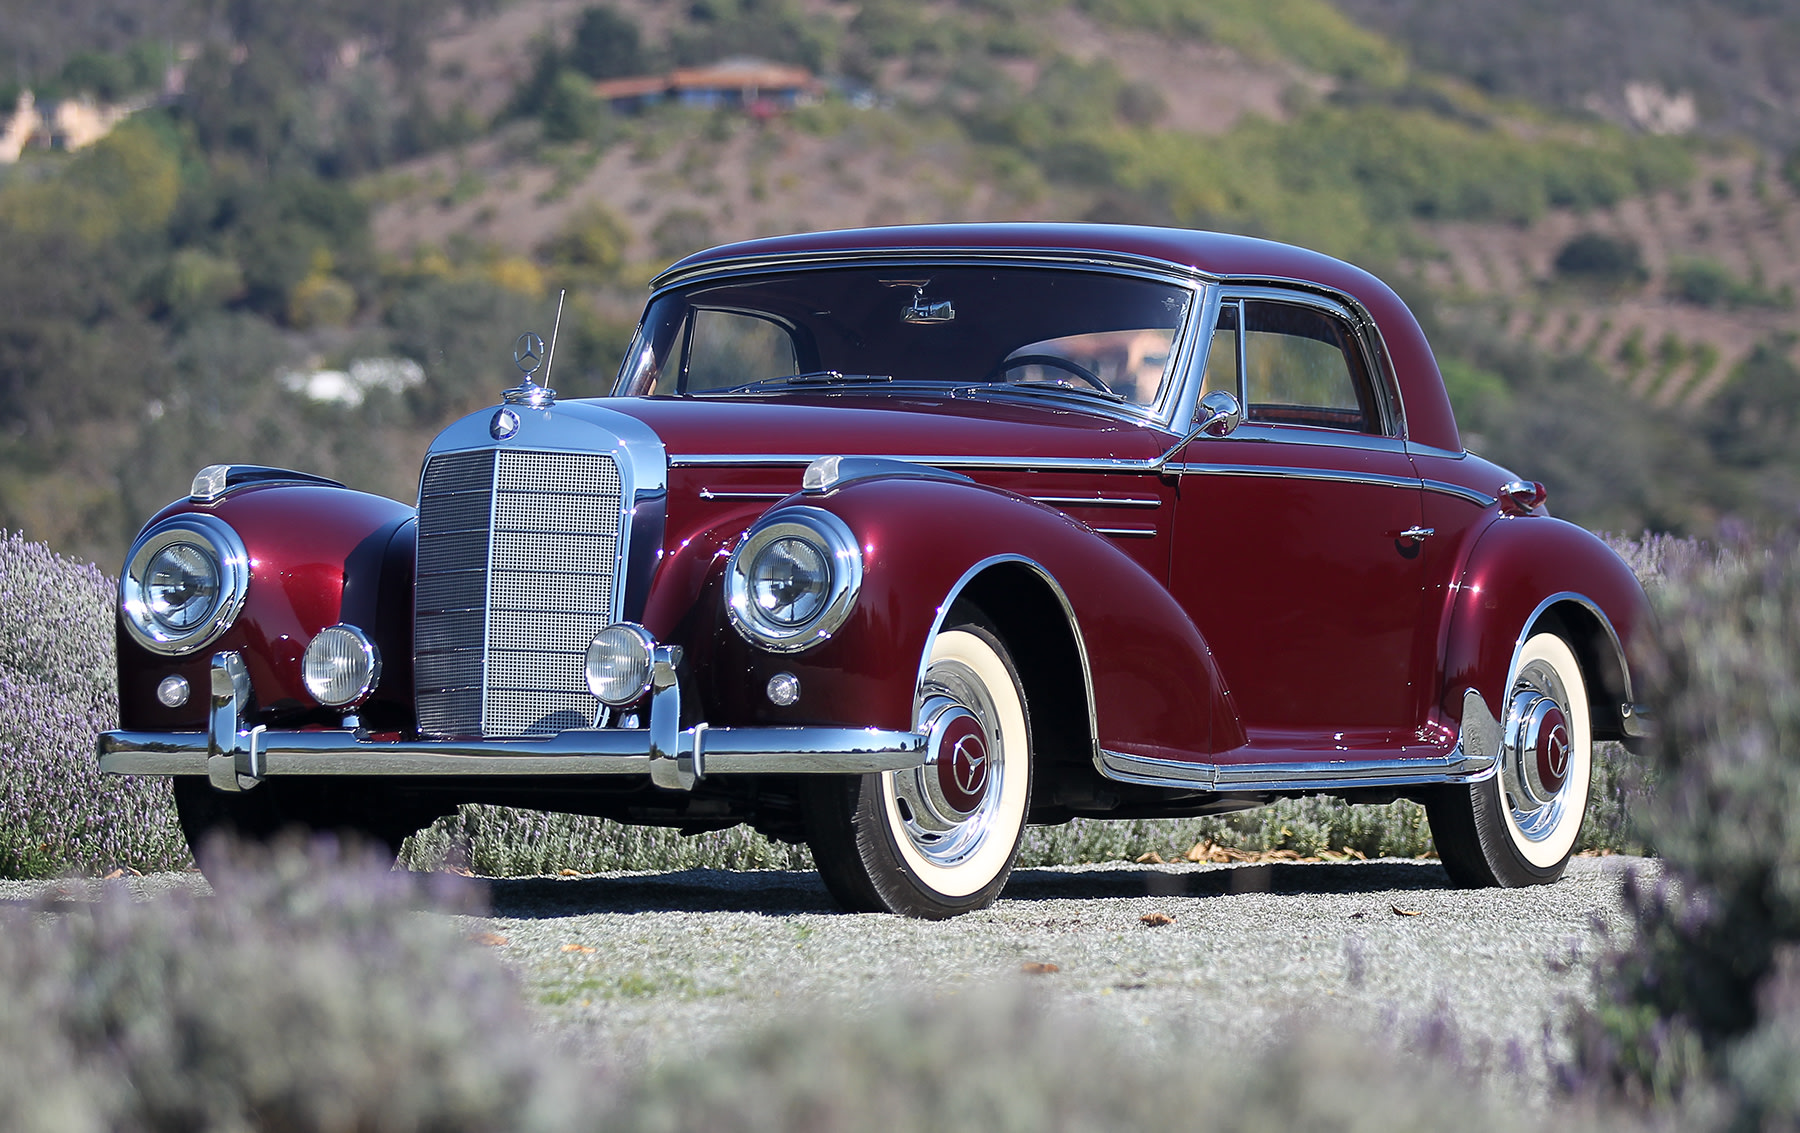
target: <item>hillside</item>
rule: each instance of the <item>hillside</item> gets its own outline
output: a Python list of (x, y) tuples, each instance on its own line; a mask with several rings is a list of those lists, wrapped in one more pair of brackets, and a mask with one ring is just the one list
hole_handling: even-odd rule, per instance
[[(1511, 71), (1481, 70), (1375, 0), (967, 0), (906, 6), (893, 0), (470, 0), (279, 0), (201, 10), (182, 1), (87, 0), (46, 10), (1, 0), (0, 40), (25, 84), (55, 97), (132, 97), (133, 82), (169, 91), (98, 144), (73, 154), (35, 149), (0, 174), (0, 372), (0, 526), (113, 563), (141, 517), (184, 489), (194, 466), (220, 460), (287, 463), (409, 499), (422, 447), (449, 416), (487, 403), (512, 377), (507, 344), (525, 326), (545, 327), (559, 288), (571, 294), (556, 384), (574, 394), (604, 389), (655, 270), (706, 243), (785, 231), (921, 220), (1088, 219), (1216, 227), (1308, 244), (1367, 265), (1404, 288), (1430, 324), (1468, 434), (1484, 453), (1547, 481), (1558, 512), (1594, 526), (1708, 532), (1727, 516), (1782, 522), (1800, 507), (1800, 374), (1794, 366), (1794, 190), (1768, 134), (1745, 138), (1703, 98), (1694, 137), (1664, 135)], [(595, 83), (711, 65), (748, 54), (817, 76), (801, 106), (609, 108)], [(1774, 79), (1751, 67), (1732, 96), (1753, 99)], [(1478, 23), (1450, 22), (1462, 45), (1481, 40)], [(1506, 13), (1476, 6), (1501, 41)]]

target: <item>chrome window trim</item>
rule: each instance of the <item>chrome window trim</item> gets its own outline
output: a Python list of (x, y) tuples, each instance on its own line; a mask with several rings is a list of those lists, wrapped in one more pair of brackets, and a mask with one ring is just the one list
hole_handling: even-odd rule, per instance
[[(132, 640), (147, 651), (165, 656), (179, 656), (207, 647), (226, 633), (244, 607), (251, 579), (251, 561), (243, 540), (231, 526), (213, 515), (189, 512), (172, 516), (148, 528), (137, 537), (128, 554), (118, 583), (117, 600), (122, 622)], [(203, 544), (215, 560), (219, 574), (219, 597), (203, 624), (187, 634), (172, 637), (153, 628), (154, 620), (147, 612), (133, 613), (142, 606), (143, 571), (155, 555), (171, 544), (182, 541)]]
[[(1173, 373), (1179, 374), (1179, 389), (1173, 401), (1174, 412), (1168, 419), (1170, 430), (1179, 435), (1187, 433), (1198, 412), (1198, 405), (1222, 300), (1220, 288), (1209, 285), (1205, 290), (1200, 315), (1190, 333), (1185, 367)], [(1242, 371), (1240, 344), (1240, 376)]]
[[(1383, 418), (1381, 434), (1358, 434), (1402, 438), (1407, 435), (1404, 407), (1388, 350), (1372, 315), (1351, 295), (1314, 282), (1276, 278), (1228, 277), (1220, 281), (1219, 290), (1225, 301), (1250, 299), (1302, 304), (1332, 313), (1346, 322), (1360, 347), (1365, 368)], [(1246, 336), (1242, 333), (1243, 321), (1240, 309), (1239, 358), (1239, 397), (1243, 400), (1246, 369)]]
[(1471, 455), (1467, 450), (1449, 450), (1415, 441), (1408, 440), (1408, 452), (1417, 455), (1448, 459), (1459, 461), (1463, 460)]
[(1258, 423), (1247, 420), (1224, 438), (1206, 438), (1204, 434), (1196, 440), (1223, 439), (1271, 444), (1354, 449), (1389, 453), (1403, 456), (1408, 455), (1404, 441), (1397, 437), (1310, 426)]
[[(724, 279), (820, 270), (843, 270), (874, 267), (888, 269), (914, 262), (923, 267), (1029, 267), (1103, 274), (1146, 280), (1178, 288), (1188, 293), (1190, 302), (1177, 331), (1163, 384), (1153, 405), (1112, 404), (1097, 398), (1070, 397), (1062, 400), (1079, 403), (1085, 411), (1134, 423), (1147, 423), (1181, 432), (1170, 423), (1180, 420), (1183, 407), (1191, 420), (1197, 388), (1191, 380), (1192, 360), (1203, 324), (1209, 331), (1216, 308), (1215, 276), (1161, 260), (1100, 252), (1071, 252), (1065, 249), (1022, 249), (1003, 253), (973, 249), (897, 249), (890, 251), (821, 252), (748, 257), (705, 264), (678, 273), (667, 272), (653, 280), (646, 311), (667, 294)], [(627, 371), (641, 349), (642, 320), (610, 389), (611, 396), (640, 396), (624, 392)], [(983, 396), (1008, 395), (1040, 400), (1046, 391), (1027, 393), (999, 388), (946, 385), (945, 390), (965, 391), (977, 387)], [(836, 391), (860, 387), (805, 387), (804, 392)], [(899, 384), (881, 389), (898, 390)]]
[(1112, 269), (1188, 283), (1215, 284), (1221, 277), (1192, 266), (1159, 258), (1093, 249), (1026, 247), (1003, 250), (971, 246), (884, 248), (880, 249), (827, 249), (754, 255), (711, 261), (684, 269), (671, 268), (650, 281), (652, 301), (665, 292), (715, 278), (829, 267), (887, 267), (910, 260), (948, 266), (1017, 265), (1043, 264), (1085, 269)]

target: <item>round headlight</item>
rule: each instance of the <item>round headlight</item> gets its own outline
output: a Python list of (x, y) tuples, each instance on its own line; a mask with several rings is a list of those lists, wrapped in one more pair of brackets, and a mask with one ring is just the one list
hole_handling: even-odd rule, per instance
[(828, 599), (832, 577), (826, 549), (803, 535), (788, 535), (769, 541), (756, 554), (748, 566), (750, 597), (761, 616), (776, 624), (787, 627), (804, 625), (815, 617)]
[(137, 643), (154, 652), (169, 655), (192, 652), (212, 642), (228, 628), (242, 607), (249, 583), (249, 557), (240, 537), (223, 521), (205, 514), (180, 514), (142, 533), (130, 552), (120, 584), (121, 608), (126, 629)]
[(810, 507), (788, 507), (771, 513), (750, 530), (734, 551), (726, 569), (728, 617), (740, 634), (755, 645), (777, 652), (799, 651), (826, 639), (842, 625), (854, 605), (864, 572), (861, 550), (848, 526), (833, 513)]
[(610, 707), (624, 707), (640, 699), (650, 689), (651, 681), (653, 639), (646, 629), (633, 623), (617, 623), (600, 631), (590, 645), (586, 656), (585, 673), (588, 686), (597, 698)]
[(332, 707), (344, 707), (360, 701), (372, 691), (380, 676), (380, 657), (374, 643), (357, 627), (341, 624), (322, 629), (305, 648), (302, 661), (302, 677), (307, 690), (322, 704)]

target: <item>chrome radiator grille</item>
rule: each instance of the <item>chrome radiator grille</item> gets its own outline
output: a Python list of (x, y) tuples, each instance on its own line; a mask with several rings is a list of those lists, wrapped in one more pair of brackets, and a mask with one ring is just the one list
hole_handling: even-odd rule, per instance
[(421, 486), (415, 609), (415, 666), (420, 729), (425, 735), (508, 737), (552, 733), (593, 724), (597, 705), (584, 680), (584, 654), (595, 633), (614, 619), (623, 487), (615, 460), (604, 454), (488, 450), (435, 456), (427, 464)]

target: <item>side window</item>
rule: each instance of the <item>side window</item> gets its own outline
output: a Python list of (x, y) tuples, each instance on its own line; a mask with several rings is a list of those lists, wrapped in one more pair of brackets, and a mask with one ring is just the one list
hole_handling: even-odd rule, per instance
[(726, 389), (756, 381), (792, 375), (798, 371), (793, 337), (784, 327), (766, 318), (718, 309), (697, 309), (693, 313), (682, 386), (686, 392)]
[(1380, 433), (1381, 422), (1360, 352), (1347, 324), (1333, 314), (1305, 305), (1247, 299), (1243, 305), (1245, 348), (1247, 419), (1253, 422)]

